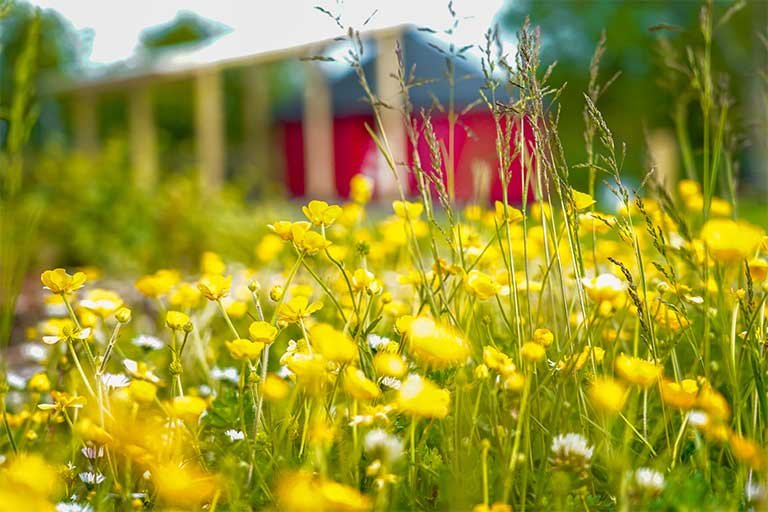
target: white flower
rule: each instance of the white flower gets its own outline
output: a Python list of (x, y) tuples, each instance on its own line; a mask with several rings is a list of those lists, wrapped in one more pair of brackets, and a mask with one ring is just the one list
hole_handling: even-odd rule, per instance
[(55, 303), (45, 304), (45, 312), (46, 316), (51, 317), (62, 317), (68, 315), (68, 311), (65, 304), (62, 302)]
[(294, 373), (286, 366), (281, 366), (279, 370), (278, 370), (276, 374), (281, 378), (284, 379), (291, 377)]
[(227, 381), (234, 384), (237, 384), (239, 380), (239, 374), (236, 368), (231, 367), (222, 369), (215, 367), (211, 369), (211, 378), (216, 381)]
[(753, 482), (748, 482), (745, 487), (745, 497), (748, 502), (754, 502), (763, 500), (766, 496), (765, 488), (758, 484)]
[(162, 340), (156, 337), (151, 335), (142, 334), (133, 338), (132, 344), (138, 347), (151, 350), (158, 350), (164, 348), (165, 344)]
[(91, 336), (92, 330), (90, 327), (86, 327), (75, 332), (66, 333), (68, 334), (63, 333), (56, 335), (43, 336), (42, 340), (46, 344), (53, 345), (61, 341), (67, 341), (68, 339), (75, 340), (85, 340)]
[(706, 413), (698, 410), (695, 410), (688, 413), (687, 418), (689, 424), (695, 427), (701, 427), (706, 425), (708, 421), (708, 417)]
[(130, 379), (124, 374), (120, 373), (119, 374), (105, 373), (101, 378), (102, 382), (106, 388), (110, 389), (114, 389), (127, 387), (130, 383)]
[(381, 429), (375, 429), (368, 432), (364, 439), (364, 447), (366, 452), (376, 458), (381, 460), (386, 463), (393, 463), (402, 455), (403, 449), (403, 444), (401, 439)]
[(389, 338), (380, 336), (375, 334), (368, 334), (367, 341), (370, 347), (374, 350), (378, 350), (386, 346), (391, 341)]
[(22, 351), (25, 358), (29, 360), (34, 362), (41, 363), (45, 361), (48, 357), (48, 351), (46, 346), (38, 343), (26, 343), (22, 345)]
[(86, 446), (81, 449), (81, 454), (88, 459), (93, 460), (98, 458), (102, 458), (104, 455), (104, 446), (95, 447), (91, 446)]
[(581, 435), (574, 433), (560, 434), (553, 439), (551, 448), (553, 453), (557, 456), (565, 458), (577, 457), (582, 458), (587, 462), (590, 460), (593, 454), (593, 447), (589, 446), (587, 440)]
[(379, 383), (391, 389), (399, 390), (402, 384), (400, 380), (394, 377), (388, 376), (379, 379)]
[(225, 433), (230, 439), (233, 442), (239, 440), (243, 440), (245, 439), (245, 435), (242, 431), (233, 429), (228, 429)]
[(93, 512), (93, 508), (88, 504), (82, 504), (75, 502), (59, 502), (56, 506), (56, 512)]
[(87, 484), (92, 485), (97, 485), (101, 483), (105, 480), (105, 476), (103, 474), (91, 472), (83, 472), (78, 475), (81, 481)]
[(132, 376), (146, 380), (156, 384), (161, 380), (156, 376), (153, 371), (148, 369), (139, 371), (139, 364), (134, 360), (125, 358), (123, 361), (124, 366), (128, 372)]
[(6, 380), (9, 386), (14, 389), (21, 390), (25, 390), (26, 386), (27, 379), (20, 375), (12, 372), (8, 372), (6, 376)]
[(649, 468), (640, 468), (636, 470), (634, 475), (635, 483), (642, 489), (655, 492), (660, 492), (663, 490), (665, 483), (665, 477), (659, 472)]

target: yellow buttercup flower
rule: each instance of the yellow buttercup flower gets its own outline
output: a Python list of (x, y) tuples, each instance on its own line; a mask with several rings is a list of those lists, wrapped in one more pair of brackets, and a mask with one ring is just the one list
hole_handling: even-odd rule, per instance
[(232, 281), (232, 276), (226, 276), (213, 274), (213, 275), (206, 274), (201, 277), (197, 284), (198, 288), (207, 299), (214, 301), (218, 300), (225, 296), (229, 293)]
[(53, 293), (58, 294), (72, 293), (82, 288), (86, 280), (86, 275), (82, 272), (76, 272), (72, 275), (68, 274), (65, 269), (61, 268), (55, 268), (57, 269), (44, 271), (41, 275), (41, 281), (45, 288)]
[(546, 350), (544, 346), (535, 342), (531, 341), (523, 344), (521, 348), (521, 354), (522, 358), (528, 361), (533, 362), (539, 362), (545, 359), (546, 355)]
[(345, 392), (356, 400), (365, 401), (372, 400), (378, 397), (381, 393), (376, 383), (366, 378), (364, 373), (360, 369), (350, 366), (345, 369), (343, 385)]
[(217, 492), (219, 485), (216, 477), (204, 472), (193, 463), (180, 464), (173, 462), (167, 462), (152, 466), (150, 471), (154, 487), (161, 502), (173, 507), (182, 507), (186, 509), (199, 509), (202, 504), (211, 500)]
[(309, 330), (310, 344), (316, 350), (327, 360), (342, 363), (349, 363), (358, 359), (358, 348), (354, 341), (345, 334), (328, 324), (321, 323), (315, 325)]
[(449, 413), (450, 395), (448, 391), (440, 388), (432, 382), (416, 374), (412, 374), (402, 383), (397, 396), (397, 409), (408, 415), (423, 418), (444, 418)]
[(589, 398), (595, 407), (609, 414), (617, 414), (622, 410), (626, 402), (627, 396), (627, 389), (619, 382), (611, 378), (605, 377), (598, 377), (592, 383), (589, 388), (588, 393)]
[(274, 402), (277, 402), (284, 399), (290, 391), (290, 385), (284, 380), (274, 373), (268, 373), (266, 379), (262, 384), (262, 392), (267, 400)]
[(59, 476), (54, 468), (47, 464), (44, 458), (38, 455), (23, 453), (9, 458), (8, 462), (0, 468), (0, 511), (5, 512), (19, 511), (38, 512), (52, 512), (56, 509), (52, 500), (57, 493), (61, 484)]
[(32, 376), (27, 383), (27, 389), (33, 392), (40, 393), (47, 393), (51, 388), (51, 384), (47, 374), (43, 372), (39, 372)]
[(374, 183), (372, 179), (362, 174), (356, 174), (351, 179), (349, 184), (350, 186), (349, 196), (352, 201), (359, 204), (366, 204), (371, 199), (373, 192), (373, 187)]
[(533, 334), (533, 341), (540, 344), (545, 347), (549, 347), (553, 343), (554, 339), (554, 335), (549, 329), (545, 328), (537, 328)]
[[(172, 411), (176, 417), (190, 421), (195, 422), (207, 408), (208, 404), (206, 400), (196, 396), (187, 395), (182, 397), (175, 397), (172, 402)], [(250, 343), (250, 341), (244, 340)]]
[(171, 310), (166, 313), (166, 324), (170, 329), (175, 330), (183, 330), (186, 325), (191, 322), (189, 316), (181, 312)]
[(614, 363), (616, 371), (622, 378), (628, 382), (644, 387), (648, 387), (656, 383), (662, 375), (663, 368), (652, 362), (638, 358), (619, 354)]
[(170, 292), (168, 299), (170, 305), (176, 307), (183, 309), (192, 309), (198, 305), (202, 295), (199, 289), (193, 284), (181, 282)]
[(253, 341), (267, 344), (273, 342), (278, 333), (278, 329), (266, 321), (253, 321), (249, 327), (249, 336)]
[(232, 341), (224, 342), (227, 348), (234, 359), (239, 360), (256, 360), (261, 353), (265, 345), (262, 343), (253, 341), (246, 339), (239, 338)]
[(494, 205), (495, 207), (495, 217), (498, 224), (503, 224), (505, 223), (514, 224), (522, 221), (525, 217), (522, 211), (507, 204), (507, 205), (500, 201), (495, 201)]
[(127, 389), (129, 394), (133, 400), (139, 403), (147, 404), (153, 402), (157, 393), (157, 386), (151, 382), (135, 379), (137, 380), (132, 380)]
[(179, 273), (174, 270), (161, 269), (153, 274), (144, 276), (140, 278), (136, 281), (135, 286), (142, 294), (148, 297), (159, 297), (168, 293), (181, 279)]
[(406, 364), (402, 357), (395, 353), (387, 352), (379, 352), (374, 356), (373, 361), (374, 369), (377, 375), (382, 376), (396, 377), (398, 378), (403, 376), (407, 370)]
[(585, 277), (580, 280), (589, 298), (599, 303), (613, 300), (626, 291), (626, 283), (615, 275), (610, 273), (605, 273), (593, 278), (589, 278)]
[(308, 317), (315, 312), (320, 310), (323, 306), (322, 302), (316, 302), (310, 303), (308, 298), (304, 296), (296, 296), (281, 304), (278, 310), (278, 316), (281, 321), (288, 323), (296, 323), (303, 319)]
[(226, 265), (219, 255), (210, 251), (206, 251), (201, 256), (201, 261), (200, 265), (202, 274), (219, 275), (223, 275), (226, 271)]
[(342, 215), (342, 208), (337, 205), (329, 205), (327, 202), (318, 200), (312, 200), (307, 205), (302, 207), (302, 211), (309, 221), (316, 226), (330, 226)]
[(332, 242), (326, 239), (322, 234), (312, 231), (306, 231), (300, 234), (296, 234), (293, 239), (295, 245), (297, 249), (309, 255), (314, 255), (326, 249), (332, 245)]
[(414, 202), (395, 200), (392, 205), (395, 215), (399, 218), (405, 220), (417, 220), (423, 212), (424, 208), (423, 204)]
[(676, 408), (687, 410), (695, 407), (697, 401), (698, 385), (696, 381), (692, 379), (685, 379), (678, 383), (678, 382), (663, 380), (660, 386), (660, 394), (662, 399), (666, 404)]
[(464, 363), (469, 355), (469, 348), (467, 342), (455, 329), (441, 324), (429, 317), (422, 316), (412, 320), (407, 327), (408, 352), (415, 360), (432, 368), (444, 368), (458, 365)]
[(764, 233), (761, 229), (746, 222), (726, 219), (711, 219), (703, 226), (701, 232), (701, 238), (713, 259), (726, 264), (739, 262), (745, 259), (751, 259), (755, 254), (762, 241)]
[(498, 283), (490, 276), (478, 270), (473, 269), (464, 277), (464, 285), (466, 290), (471, 294), (481, 300), (486, 300), (499, 294), (502, 290), (502, 286)]
[(701, 192), (701, 188), (699, 183), (695, 181), (687, 179), (683, 179), (678, 182), (677, 186), (679, 195), (685, 200), (693, 196), (699, 195)]
[(578, 191), (574, 189), (571, 189), (576, 210), (581, 211), (585, 210), (589, 208), (597, 202), (591, 195)]

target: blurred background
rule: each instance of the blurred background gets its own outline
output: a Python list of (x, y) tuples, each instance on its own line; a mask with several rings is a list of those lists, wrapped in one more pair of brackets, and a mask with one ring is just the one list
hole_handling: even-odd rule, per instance
[[(392, 187), (365, 126), (373, 123), (356, 76), (344, 58), (349, 48), (335, 40), (348, 25), (363, 30), (363, 66), (375, 92), (386, 98), (396, 93), (389, 75), (395, 70), (394, 43), (402, 45), (406, 67), (430, 83), (411, 94), (415, 108), (433, 111), (436, 132), (447, 134), (450, 105), (463, 114), (456, 142), (457, 189), (460, 202), (492, 200), (500, 188), (478, 178), (483, 161), (493, 162), (493, 128), (485, 106), (476, 104), (483, 81), (479, 47), (489, 26), (498, 26), (503, 51), (514, 54), (517, 31), (527, 16), (542, 29), (542, 70), (557, 60), (550, 83), (568, 83), (562, 95), (561, 134), (569, 164), (585, 162), (583, 96), (588, 84), (590, 59), (604, 30), (608, 46), (601, 65), (602, 81), (621, 73), (598, 103), (617, 140), (629, 142), (624, 169), (629, 183), (637, 183), (649, 168), (649, 151), (666, 177), (682, 177), (700, 158), (701, 115), (692, 101), (690, 81), (671, 67), (686, 60), (685, 46), (700, 44), (699, 1), (627, 1), (443, 0), (334, 3), (298, 0), (270, 3), (235, 1), (90, 2), (63, 0), (42, 0), (38, 2), (5, 1), (0, 16), (0, 141), (12, 185), (6, 188), (23, 200), (18, 225), (31, 226), (25, 242), (36, 266), (94, 265), (113, 273), (130, 274), (167, 266), (194, 267), (202, 250), (212, 249), (247, 263), (258, 263), (257, 244), (267, 222), (283, 216), (285, 199), (345, 198), (351, 176), (363, 172), (377, 183), (379, 198), (386, 199)], [(766, 154), (765, 37), (768, 2), (714, 2), (717, 18), (729, 18), (716, 27), (712, 56), (719, 84), (732, 100), (731, 116), (739, 122), (732, 135), (744, 216), (767, 226), (768, 158)], [(680, 126), (691, 134), (691, 154), (679, 150)], [(574, 184), (586, 188), (586, 171), (573, 168)], [(406, 162), (410, 153), (405, 137), (396, 147)], [(446, 78), (446, 61), (453, 65), (455, 84)], [(398, 116), (385, 120), (397, 135)]]

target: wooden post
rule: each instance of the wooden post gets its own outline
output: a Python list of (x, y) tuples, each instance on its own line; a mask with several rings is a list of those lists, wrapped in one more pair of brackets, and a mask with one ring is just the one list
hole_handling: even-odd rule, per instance
[(404, 194), (408, 194), (405, 164), (407, 160), (407, 140), (401, 112), (403, 104), (403, 98), (400, 92), (400, 85), (395, 77), (398, 64), (395, 49), (401, 34), (395, 32), (384, 32), (376, 36), (377, 53), (375, 62), (376, 82), (376, 93), (381, 100), (394, 108), (381, 108), (383, 131), (395, 162), (397, 178), (393, 173), (383, 157), (379, 157), (378, 173), (376, 179), (376, 188), (379, 198), (386, 200), (399, 198), (400, 194), (399, 187), (403, 189)]
[(221, 76), (219, 68), (208, 68), (199, 70), (195, 80), (196, 88), (195, 94), (196, 112), (196, 139), (197, 157), (201, 190), (205, 193), (219, 191), (224, 180), (225, 162), (224, 118), (223, 109)]
[(279, 179), (279, 177), (272, 175), (274, 168), (272, 155), (274, 151), (269, 105), (269, 92), (266, 67), (262, 66), (250, 66), (244, 70), (243, 78), (244, 82), (243, 126), (244, 138), (244, 151), (247, 164), (253, 174), (250, 177), (248, 184), (259, 186), (263, 189), (267, 182)]
[(150, 88), (148, 84), (140, 84), (129, 91), (129, 118), (130, 144), (134, 186), (141, 189), (150, 190), (156, 185), (158, 169), (156, 134)]
[(336, 195), (333, 153), (333, 109), (331, 92), (326, 79), (316, 63), (309, 61), (306, 64), (306, 74), (307, 78), (304, 91), (303, 134), (305, 165), (305, 195), (309, 198), (314, 199), (318, 198), (333, 199)]
[(97, 100), (96, 94), (91, 91), (85, 90), (81, 90), (76, 92), (73, 98), (73, 120), (74, 140), (75, 148), (84, 153), (95, 153), (98, 149), (98, 122), (96, 106)]

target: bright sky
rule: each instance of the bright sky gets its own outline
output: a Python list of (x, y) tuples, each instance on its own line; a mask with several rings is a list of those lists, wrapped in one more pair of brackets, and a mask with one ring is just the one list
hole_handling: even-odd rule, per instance
[[(92, 31), (92, 52), (89, 59), (94, 63), (106, 63), (127, 58), (134, 52), (140, 32), (145, 28), (172, 20), (179, 10), (193, 11), (202, 16), (219, 22), (234, 29), (234, 35), (247, 46), (256, 49), (294, 46), (305, 42), (330, 38), (339, 35), (339, 30), (332, 21), (313, 7), (318, 5), (342, 14), (344, 24), (359, 28), (374, 10), (379, 10), (367, 27), (376, 28), (406, 23), (430, 27), (439, 31), (450, 26), (450, 17), (447, 7), (447, 0), (350, 0), (338, 6), (335, 0), (137, 0), (128, 2), (124, 0), (31, 0), (35, 4), (56, 10), (71, 21), (77, 30)], [(481, 43), (485, 31), (492, 23), (504, 0), (455, 0), (455, 9), (462, 20), (454, 37), (457, 45)]]

